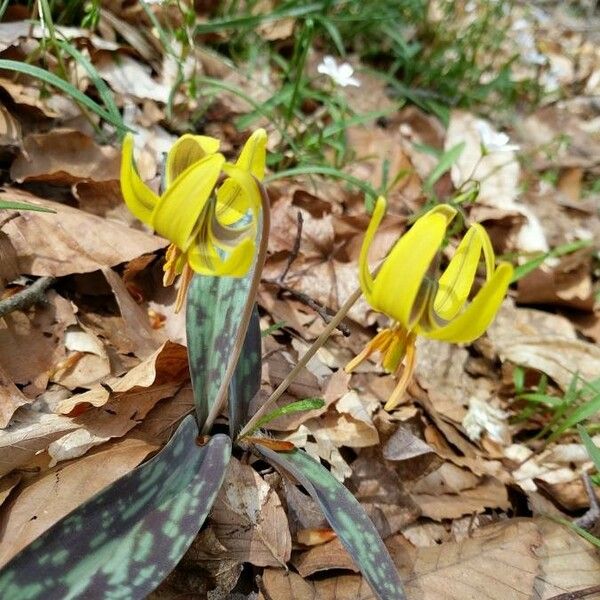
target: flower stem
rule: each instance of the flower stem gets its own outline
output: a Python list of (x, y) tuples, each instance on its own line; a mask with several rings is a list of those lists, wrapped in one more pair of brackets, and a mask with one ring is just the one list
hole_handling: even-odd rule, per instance
[(316, 353), (323, 345), (361, 295), (361, 289), (357, 288), (350, 296), (338, 311), (319, 336), (302, 357), (282, 382), (253, 416), (244, 427), (239, 434), (237, 439), (239, 440), (253, 431), (256, 427), (256, 423), (272, 408), (275, 403), (283, 394), (299, 373)]

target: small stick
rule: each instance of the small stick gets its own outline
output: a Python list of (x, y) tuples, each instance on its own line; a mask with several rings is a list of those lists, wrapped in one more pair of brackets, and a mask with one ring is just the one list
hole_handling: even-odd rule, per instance
[(590, 587), (575, 591), (563, 593), (552, 597), (547, 600), (576, 600), (587, 597), (600, 592), (600, 585)]
[(297, 232), (296, 237), (292, 251), (288, 259), (286, 266), (276, 282), (282, 285), (293, 263), (297, 258), (299, 254), (301, 243), (301, 238), (303, 227), (303, 219), (302, 214), (299, 210), (297, 213)]
[(323, 345), (361, 295), (361, 289), (357, 288), (349, 297), (323, 331), (277, 388), (247, 423), (238, 436), (238, 440), (254, 430), (258, 421), (271, 409), (275, 403), (283, 394), (298, 374)]
[[(263, 282), (276, 285), (283, 291), (293, 296), (298, 300), (314, 310), (322, 319), (327, 325), (331, 320), (336, 313), (330, 308), (321, 304), (307, 294), (289, 287), (278, 280), (271, 280), (264, 279)], [(346, 338), (351, 334), (349, 327), (345, 323), (340, 322), (337, 328)]]
[(0, 301), (0, 318), (16, 310), (22, 310), (34, 304), (45, 300), (44, 294), (47, 288), (55, 281), (55, 277), (41, 277), (31, 285), (5, 299)]
[(586, 530), (592, 529), (599, 520), (600, 522), (600, 504), (595, 493), (591, 479), (588, 473), (584, 472), (582, 476), (587, 495), (590, 501), (590, 506), (587, 512), (577, 519), (573, 521), (574, 524)]

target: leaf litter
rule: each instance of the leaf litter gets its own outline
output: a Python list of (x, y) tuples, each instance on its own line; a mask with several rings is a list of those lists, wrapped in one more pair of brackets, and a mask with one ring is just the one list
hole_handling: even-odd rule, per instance
[[(394, 386), (375, 363), (367, 362), (350, 377), (342, 369), (383, 321), (361, 299), (348, 314), (346, 336), (340, 331), (317, 353), (279, 401), (279, 407), (304, 398), (323, 398), (323, 408), (281, 416), (264, 427), (273, 439), (293, 442), (325, 465), (349, 487), (375, 523), (404, 578), (409, 598), (548, 598), (600, 584), (598, 556), (584, 540), (546, 515), (574, 517), (590, 505), (581, 477), (593, 464), (571, 428), (551, 441), (530, 436), (531, 422), (518, 419), (531, 394), (546, 395), (530, 416), (538, 430), (552, 424), (552, 403), (564, 402), (567, 412), (598, 393), (597, 378), (600, 372), (597, 250), (592, 240), (599, 232), (597, 178), (600, 166), (597, 107), (590, 100), (600, 89), (600, 55), (565, 11), (558, 10), (513, 18), (512, 42), (526, 52), (518, 67), (523, 78), (530, 76), (536, 48), (547, 49), (540, 77), (549, 94), (535, 111), (516, 116), (513, 123), (484, 121), (496, 134), (506, 128), (520, 149), (486, 154), (481, 142), (481, 115), (462, 109), (451, 110), (446, 122), (413, 106), (398, 109), (385, 87), (360, 76), (363, 86), (349, 91), (348, 101), (359, 110), (389, 109), (381, 126), (352, 125), (347, 138), (356, 154), (346, 173), (379, 188), (387, 185), (385, 170), (398, 178), (386, 189), (391, 208), (369, 257), (375, 267), (426, 200), (423, 191), (441, 153), (465, 144), (455, 164), (432, 185), (438, 195), (461, 189), (467, 179), (480, 179), (478, 202), (464, 211), (488, 228), (496, 249), (521, 264), (562, 244), (588, 240), (590, 244), (563, 256), (548, 256), (520, 280), (485, 337), (465, 349), (420, 339), (415, 379), (399, 408), (390, 414), (381, 409)], [(100, 136), (70, 98), (44, 90), (31, 77), (1, 78), (0, 143), (5, 176), (0, 199), (20, 200), (55, 212), (1, 211), (2, 257), (13, 256), (13, 272), (1, 279), (4, 299), (43, 276), (53, 280), (41, 301), (0, 318), (0, 563), (4, 563), (63, 516), (159, 450), (182, 417), (192, 410), (183, 320), (174, 310), (175, 293), (159, 284), (165, 244), (124, 212), (118, 184), (120, 153), (115, 137)], [(258, 569), (258, 598), (372, 598), (372, 592), (310, 498), (280, 476), (243, 456), (233, 460), (209, 521), (174, 574), (152, 597), (167, 597), (194, 589), (189, 573), (203, 573), (202, 588), (229, 593), (244, 581), (244, 563)], [(259, 299), (262, 330), (277, 326), (263, 338), (262, 399), (278, 386), (329, 318), (355, 289), (360, 240), (368, 222), (362, 195), (337, 180), (295, 175), (268, 185), (272, 204), (272, 231)], [(139, 131), (140, 175), (157, 188), (163, 152), (198, 111), (198, 102), (182, 92), (170, 96), (174, 79), (167, 55), (160, 57), (154, 38), (134, 28), (131, 14), (102, 9), (100, 37), (82, 28), (60, 28), (61, 35), (87, 51), (101, 78), (110, 86), (129, 126)], [(238, 147), (243, 139), (228, 123), (251, 107), (228, 90), (212, 97), (205, 132), (223, 139), (226, 152)], [(268, 71), (262, 84), (198, 50), (200, 68), (230, 86), (247, 86), (258, 102), (270, 98)], [(44, 34), (22, 21), (0, 23), (0, 45), (7, 57), (24, 53)], [(294, 24), (291, 18), (261, 32), (268, 40), (290, 40)], [(597, 430), (598, 408), (587, 420)], [(570, 391), (592, 385), (588, 396)]]

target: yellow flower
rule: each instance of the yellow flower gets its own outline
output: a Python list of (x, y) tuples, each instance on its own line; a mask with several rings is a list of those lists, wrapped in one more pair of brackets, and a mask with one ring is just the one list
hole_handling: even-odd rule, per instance
[[(377, 202), (361, 248), (359, 277), (362, 290), (369, 304), (376, 310), (385, 314), (394, 321), (393, 325), (378, 333), (359, 355), (346, 366), (346, 372), (350, 371), (376, 351), (381, 352), (383, 367), (388, 371), (398, 374), (404, 361), (404, 369), (395, 389), (385, 407), (389, 411), (399, 403), (412, 375), (415, 359), (415, 343), (417, 335), (453, 343), (470, 343), (482, 335), (492, 322), (506, 293), (513, 274), (512, 265), (503, 261), (496, 267), (493, 249), (487, 233), (479, 223), (471, 225), (444, 272), (436, 279), (437, 262), (447, 229), (457, 211), (447, 203), (437, 206), (418, 219), (408, 232), (398, 240), (374, 278), (368, 267), (368, 252), (376, 231), (385, 213), (386, 201), (381, 196)], [(486, 269), (486, 282), (467, 305), (482, 253)]]
[[(261, 200), (261, 193), (257, 182), (265, 176), (266, 132), (259, 128), (248, 140), (235, 164), (228, 163), (219, 151), (220, 140), (210, 137), (187, 134), (178, 139), (168, 153), (165, 172), (165, 191), (159, 197), (139, 177), (133, 157), (133, 137), (129, 133), (124, 140), (121, 170), (121, 190), (127, 206), (135, 216), (171, 242), (166, 257), (164, 284), (171, 285), (176, 275), (183, 273), (184, 280), (180, 288), (177, 303), (179, 309), (194, 271), (205, 275), (242, 277), (253, 263)], [(213, 194), (222, 174), (227, 177)]]

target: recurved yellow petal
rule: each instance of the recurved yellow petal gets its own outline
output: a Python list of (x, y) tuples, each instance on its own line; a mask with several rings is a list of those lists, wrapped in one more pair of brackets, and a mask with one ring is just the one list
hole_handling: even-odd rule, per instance
[(424, 279), (432, 262), (442, 243), (447, 226), (457, 212), (450, 205), (439, 205), (417, 220), (410, 230), (400, 238), (385, 261), (373, 284), (371, 305), (396, 320), (409, 330), (413, 328), (419, 316), (414, 313), (414, 304)]
[(368, 263), (368, 253), (374, 236), (385, 213), (387, 204), (386, 200), (383, 196), (379, 196), (376, 200), (374, 210), (362, 243), (359, 259), (359, 279), (362, 291), (368, 302), (372, 305), (372, 297), (374, 281)]
[(135, 165), (133, 153), (134, 147), (134, 142), (132, 134), (127, 134), (124, 140), (123, 145), (120, 177), (121, 189), (125, 202), (132, 214), (145, 223), (151, 225), (151, 218), (152, 212), (158, 202), (159, 198), (141, 179), (138, 174)]
[(483, 286), (463, 313), (454, 318), (450, 323), (438, 329), (426, 332), (428, 338), (455, 343), (470, 343), (482, 335), (492, 322), (505, 296), (513, 274), (513, 268), (511, 264), (504, 262), (499, 264), (492, 276)]
[(458, 247), (448, 266), (439, 279), (439, 287), (435, 298), (433, 307), (436, 314), (443, 319), (450, 320), (457, 315), (467, 300), (474, 281), (482, 250), (483, 238), (488, 236), (481, 226), (472, 226), (463, 238)]
[(262, 128), (255, 131), (246, 142), (236, 163), (238, 167), (249, 172), (260, 181), (264, 178), (266, 163), (266, 150), (267, 134)]
[(171, 148), (167, 156), (165, 171), (166, 185), (168, 186), (184, 171), (191, 165), (207, 156), (218, 152), (221, 143), (218, 139), (206, 136), (186, 134), (178, 139)]
[(220, 174), (225, 158), (220, 154), (212, 154), (191, 165), (172, 182), (157, 204), (152, 214), (152, 225), (159, 234), (173, 242), (183, 251), (187, 251), (193, 241), (193, 236), (196, 232), (199, 218), (203, 211)]

